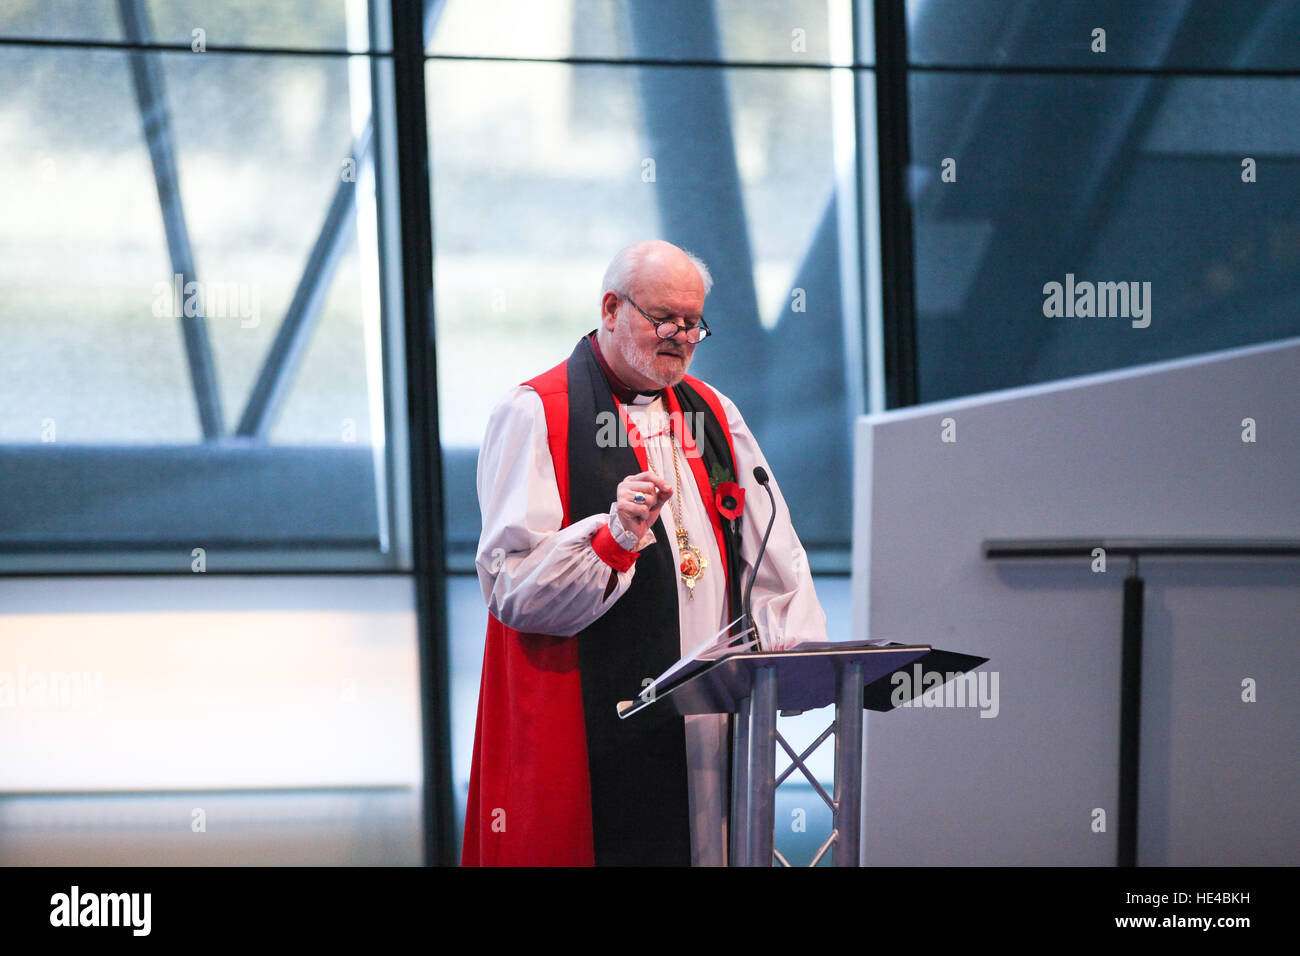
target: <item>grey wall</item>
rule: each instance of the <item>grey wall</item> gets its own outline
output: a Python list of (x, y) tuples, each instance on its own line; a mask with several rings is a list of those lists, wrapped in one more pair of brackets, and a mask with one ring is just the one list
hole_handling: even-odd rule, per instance
[[(907, 708), (867, 718), (865, 854), (869, 864), (1113, 864), (1115, 857), (1122, 584), (1128, 561), (1113, 557), (1104, 573), (1093, 573), (1087, 561), (987, 562), (980, 553), (982, 539), (1009, 537), (1236, 537), (1300, 539), (1300, 338), (1272, 344), (861, 418), (857, 427), (854, 573), (855, 633), (918, 642), (987, 656), (998, 677), (998, 716), (981, 718), (978, 708)], [(1146, 558), (1139, 863), (1143, 865), (1295, 864), (1300, 861), (1300, 695), (1300, 560)], [(1257, 421), (1257, 442), (1243, 443), (1241, 420)], [(1256, 703), (1240, 699), (1245, 677), (1258, 682)], [(955, 419), (957, 441), (941, 442), (943, 418)], [(1093, 832), (1094, 807), (1106, 812), (1106, 833)]]

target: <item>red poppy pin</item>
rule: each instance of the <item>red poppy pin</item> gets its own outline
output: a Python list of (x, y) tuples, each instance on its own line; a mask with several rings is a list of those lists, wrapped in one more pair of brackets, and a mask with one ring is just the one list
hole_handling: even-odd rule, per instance
[(715, 503), (720, 514), (730, 519), (737, 519), (743, 514), (745, 492), (735, 481), (726, 481), (717, 486), (715, 490)]

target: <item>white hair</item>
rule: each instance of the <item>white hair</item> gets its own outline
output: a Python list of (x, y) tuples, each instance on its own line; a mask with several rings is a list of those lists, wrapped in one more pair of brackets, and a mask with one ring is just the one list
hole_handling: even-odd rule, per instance
[[(640, 242), (625, 247), (616, 254), (606, 269), (602, 282), (602, 294), (612, 291), (619, 294), (626, 294), (632, 278), (651, 248), (650, 243)], [(705, 295), (708, 295), (713, 285), (713, 279), (707, 266), (700, 258), (687, 250), (679, 249), (697, 269), (703, 283)]]
[(706, 297), (709, 293), (713, 285), (713, 279), (707, 265), (696, 255), (686, 250), (682, 250), (687, 257), (696, 267), (700, 274), (704, 286), (704, 290)]

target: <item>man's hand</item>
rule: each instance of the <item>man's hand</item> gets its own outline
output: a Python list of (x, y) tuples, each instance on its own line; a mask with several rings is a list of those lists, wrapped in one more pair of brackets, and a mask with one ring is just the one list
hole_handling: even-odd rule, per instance
[[(645, 471), (626, 478), (618, 485), (615, 504), (619, 519), (625, 529), (636, 535), (639, 541), (656, 521), (663, 506), (674, 492), (672, 485), (651, 472)], [(638, 494), (644, 495), (645, 503), (637, 503), (634, 498)]]

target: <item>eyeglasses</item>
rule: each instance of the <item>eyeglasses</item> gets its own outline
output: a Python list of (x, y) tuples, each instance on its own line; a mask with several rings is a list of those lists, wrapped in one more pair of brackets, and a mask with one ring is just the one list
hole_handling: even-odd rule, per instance
[(711, 332), (702, 315), (695, 317), (696, 323), (682, 327), (677, 324), (674, 316), (661, 317), (648, 314), (625, 293), (618, 293), (655, 326), (655, 330), (658, 337), (665, 340), (673, 339), (679, 332), (683, 332), (685, 341), (692, 344), (697, 344), (709, 336)]

